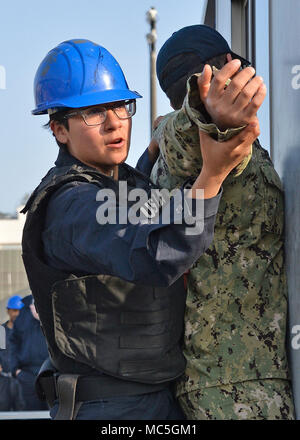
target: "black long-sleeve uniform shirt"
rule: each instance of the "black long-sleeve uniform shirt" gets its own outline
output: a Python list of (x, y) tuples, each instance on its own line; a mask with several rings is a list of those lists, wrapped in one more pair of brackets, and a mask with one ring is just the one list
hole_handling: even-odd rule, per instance
[[(65, 185), (51, 196), (48, 206), (43, 238), (45, 257), (49, 265), (60, 270), (90, 274), (106, 274), (117, 276), (130, 282), (160, 286), (170, 285), (186, 271), (200, 256), (209, 246), (213, 238), (214, 223), (219, 204), (221, 193), (215, 197), (204, 201), (204, 207), (203, 232), (191, 236), (186, 233), (188, 226), (182, 214), (182, 222), (178, 225), (178, 210), (175, 204), (170, 204), (171, 215), (169, 224), (164, 224), (160, 221), (156, 224), (146, 224), (142, 222), (135, 224), (99, 224), (96, 218), (97, 210), (102, 202), (96, 199), (99, 188), (92, 184), (81, 182), (73, 182)], [(82, 163), (65, 151), (61, 150), (55, 163), (57, 167)], [(137, 169), (149, 175), (152, 167), (146, 151), (138, 162)], [(197, 217), (196, 205), (192, 203), (190, 215)], [(144, 188), (150, 190), (146, 178)]]

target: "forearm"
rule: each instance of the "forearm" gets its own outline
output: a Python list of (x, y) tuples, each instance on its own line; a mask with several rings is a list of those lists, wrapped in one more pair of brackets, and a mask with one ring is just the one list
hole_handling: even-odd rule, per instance
[[(190, 192), (189, 197), (197, 199), (210, 199), (214, 197), (219, 193), (224, 179), (220, 178), (216, 178), (208, 175), (204, 170), (202, 170), (192, 187)], [(202, 192), (197, 190), (202, 190)]]
[[(197, 212), (197, 206), (193, 204), (192, 213), (183, 212), (179, 214), (173, 201), (164, 208), (170, 210), (170, 223), (164, 223), (162, 214), (155, 223), (144, 223), (108, 224), (100, 225), (95, 221), (96, 213), (99, 203), (87, 199), (74, 201), (68, 215), (71, 220), (71, 225), (66, 221), (57, 227), (49, 226), (43, 234), (44, 238), (45, 254), (48, 264), (61, 270), (91, 274), (104, 274), (117, 276), (131, 282), (154, 285), (169, 285), (185, 272), (200, 256), (210, 244), (213, 238), (213, 228), (220, 198), (220, 195), (204, 202), (204, 211)], [(192, 228), (191, 223), (196, 220), (203, 223), (203, 230), (195, 235), (195, 231), (187, 228)], [(53, 215), (58, 211), (62, 207), (56, 206), (53, 210)], [(181, 224), (177, 224), (179, 215), (181, 215)], [(186, 231), (191, 231), (193, 235), (189, 235)]]

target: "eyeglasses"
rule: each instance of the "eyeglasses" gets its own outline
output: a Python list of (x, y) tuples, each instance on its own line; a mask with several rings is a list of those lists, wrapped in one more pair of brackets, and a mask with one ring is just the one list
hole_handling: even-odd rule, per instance
[(122, 120), (129, 119), (136, 113), (136, 103), (134, 99), (130, 101), (124, 101), (108, 106), (95, 106), (82, 110), (80, 110), (66, 114), (63, 119), (67, 119), (76, 115), (81, 115), (86, 125), (91, 126), (95, 126), (100, 125), (104, 123), (106, 119), (108, 110), (112, 110), (117, 117)]

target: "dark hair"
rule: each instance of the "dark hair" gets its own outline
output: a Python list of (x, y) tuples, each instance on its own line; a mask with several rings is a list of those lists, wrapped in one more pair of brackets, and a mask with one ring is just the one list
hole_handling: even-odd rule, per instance
[[(55, 121), (62, 125), (68, 130), (69, 130), (69, 123), (67, 118), (64, 118), (64, 117), (68, 112), (71, 109), (67, 108), (62, 111), (57, 112), (50, 115), (49, 117), (49, 121), (44, 126), (44, 128), (49, 129), (50, 129), (50, 123), (51, 121)], [(56, 138), (54, 133), (52, 131), (52, 134), (55, 138), (56, 142), (60, 148), (65, 149), (67, 148), (67, 145), (58, 141)]]
[(179, 66), (186, 65), (187, 67), (185, 74), (171, 85), (166, 91), (166, 94), (170, 100), (171, 104), (174, 109), (180, 109), (183, 103), (184, 98), (186, 94), (186, 84), (189, 77), (194, 73), (201, 73), (206, 63), (219, 69), (221, 69), (225, 65), (227, 61), (226, 54), (219, 55), (208, 60), (204, 63), (200, 62), (199, 56), (194, 53), (183, 53), (172, 58), (167, 64), (164, 70), (164, 74), (165, 76), (172, 72)]

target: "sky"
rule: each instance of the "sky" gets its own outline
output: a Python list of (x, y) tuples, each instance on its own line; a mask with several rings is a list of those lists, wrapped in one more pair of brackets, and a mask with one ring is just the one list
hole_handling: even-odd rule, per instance
[[(112, 1), (92, 0), (52, 0), (48, 2), (29, 0), (25, 2), (0, 2), (0, 156), (1, 162), (0, 185), (0, 212), (15, 213), (24, 195), (32, 192), (57, 158), (58, 148), (50, 132), (42, 127), (48, 120), (48, 116), (31, 116), (31, 110), (35, 107), (33, 93), (33, 82), (36, 70), (48, 51), (63, 41), (74, 38), (83, 38), (91, 40), (103, 46), (111, 52), (121, 65), (130, 88), (139, 92), (144, 98), (137, 101), (137, 113), (134, 117), (133, 123), (131, 147), (127, 162), (133, 166), (148, 145), (150, 138), (150, 121), (149, 48), (145, 37), (149, 30), (149, 25), (146, 20), (146, 11), (153, 6), (158, 10), (157, 33), (157, 52), (173, 32), (185, 26), (201, 23), (205, 0), (187, 0), (183, 3), (172, 0), (116, 0)], [(167, 114), (171, 109), (167, 99), (157, 84), (157, 115)]]

